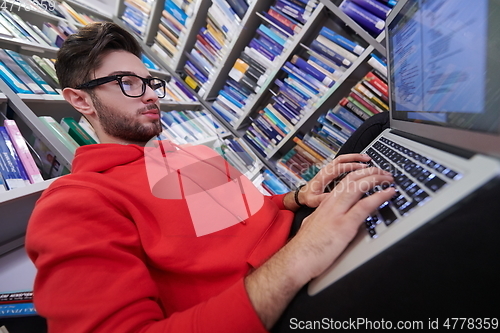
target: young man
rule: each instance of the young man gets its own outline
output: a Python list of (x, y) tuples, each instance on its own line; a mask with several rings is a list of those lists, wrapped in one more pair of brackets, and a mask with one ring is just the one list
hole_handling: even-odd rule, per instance
[[(141, 50), (131, 35), (113, 23), (97, 23), (85, 27), (67, 39), (59, 52), (56, 66), (65, 99), (90, 121), (102, 143), (77, 149), (71, 173), (54, 182), (38, 201), (29, 224), (26, 243), (28, 253), (38, 269), (34, 292), (37, 311), (47, 318), (50, 332), (219, 332), (264, 332), (271, 328), (291, 299), (302, 286), (325, 270), (345, 248), (366, 216), (395, 194), (391, 188), (360, 200), (367, 187), (392, 181), (390, 174), (375, 168), (366, 168), (367, 156), (356, 154), (345, 155), (334, 160), (299, 192), (263, 198), (258, 209), (239, 223), (199, 236), (192, 216), (211, 210), (211, 203), (194, 213), (186, 198), (166, 199), (153, 195), (148, 177), (144, 146), (161, 131), (158, 98), (164, 95), (165, 82), (151, 77), (139, 58)], [(169, 148), (162, 152), (169, 162), (198, 165), (191, 176), (202, 174), (208, 178), (217, 172), (206, 160), (212, 156), (209, 148), (197, 146), (179, 149), (167, 144)], [(294, 211), (299, 207), (298, 203), (317, 208), (303, 223), (297, 235), (287, 240)], [(353, 171), (328, 195), (322, 190), (329, 182), (346, 171)], [(172, 177), (160, 184), (168, 190), (178, 185), (178, 178)], [(229, 212), (230, 205), (218, 201)], [(207, 226), (221, 221), (209, 220)]]

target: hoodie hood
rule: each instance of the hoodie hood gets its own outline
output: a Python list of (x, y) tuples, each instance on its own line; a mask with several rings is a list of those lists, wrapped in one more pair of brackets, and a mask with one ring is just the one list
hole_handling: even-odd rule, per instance
[[(80, 147), (76, 150), (75, 157), (72, 164), (72, 172), (73, 174), (85, 172), (96, 172), (101, 173), (117, 166), (129, 164), (136, 161), (144, 158), (144, 148), (134, 144), (127, 145), (115, 144), (94, 144)], [(103, 158), (104, 155), (107, 158)]]

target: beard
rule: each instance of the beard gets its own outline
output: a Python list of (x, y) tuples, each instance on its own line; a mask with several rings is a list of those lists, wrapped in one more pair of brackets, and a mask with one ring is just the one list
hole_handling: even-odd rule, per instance
[(137, 118), (143, 112), (152, 109), (158, 109), (157, 104), (150, 104), (143, 108), (138, 110), (136, 115), (132, 116), (124, 114), (111, 107), (105, 106), (98, 97), (91, 93), (91, 99), (97, 112), (97, 115), (103, 130), (106, 134), (129, 142), (148, 142), (152, 137), (156, 136), (162, 132), (162, 127), (159, 119), (151, 123), (146, 124), (138, 122)]

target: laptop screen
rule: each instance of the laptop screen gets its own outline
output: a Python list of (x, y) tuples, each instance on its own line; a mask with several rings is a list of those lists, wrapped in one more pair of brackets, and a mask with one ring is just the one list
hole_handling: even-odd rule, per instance
[[(387, 33), (389, 79), (391, 90), (391, 105), (392, 119), (404, 122), (431, 125), (437, 128), (426, 126), (426, 132), (447, 128), (483, 133), (496, 136), (500, 133), (500, 19), (500, 0), (408, 0), (388, 26)], [(439, 135), (434, 135), (433, 139), (439, 139)]]

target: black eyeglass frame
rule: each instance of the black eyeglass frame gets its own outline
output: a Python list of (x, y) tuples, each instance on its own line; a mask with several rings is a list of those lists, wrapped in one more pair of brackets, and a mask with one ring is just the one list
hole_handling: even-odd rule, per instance
[[(144, 95), (146, 89), (146, 85), (150, 87), (155, 92), (158, 88), (155, 89), (151, 84), (151, 80), (159, 80), (163, 89), (163, 95), (161, 96), (157, 94), (158, 97), (161, 98), (165, 97), (166, 93), (166, 81), (162, 79), (156, 77), (144, 78), (140, 76), (133, 74), (121, 74), (117, 75), (113, 75), (105, 77), (98, 78), (79, 85), (74, 88), (77, 89), (91, 89), (104, 84), (114, 81), (118, 82), (121, 90), (124, 95), (133, 98), (138, 98)], [(142, 87), (142, 91), (140, 95), (131, 95), (127, 93), (123, 87), (122, 78), (128, 76), (132, 76), (141, 79), (143, 83)]]

